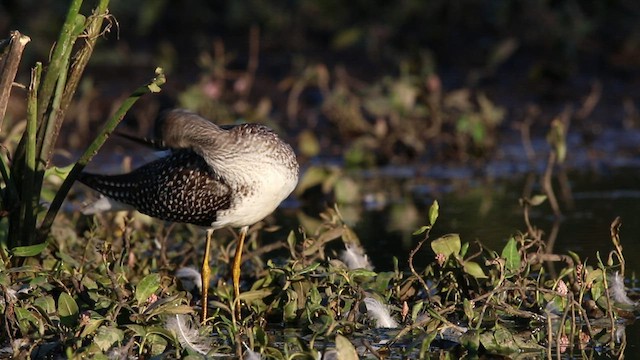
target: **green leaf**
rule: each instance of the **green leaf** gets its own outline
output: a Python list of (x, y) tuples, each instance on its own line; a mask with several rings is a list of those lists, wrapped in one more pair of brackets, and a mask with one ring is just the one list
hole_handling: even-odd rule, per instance
[(90, 311), (90, 316), (89, 320), (85, 325), (80, 335), (83, 338), (94, 333), (102, 324), (106, 319), (96, 312), (92, 311)]
[(24, 333), (30, 333), (31, 326), (38, 327), (39, 320), (28, 310), (19, 306), (14, 307), (15, 316), (21, 331)]
[(108, 350), (115, 344), (121, 342), (124, 338), (124, 332), (116, 327), (101, 327), (98, 331), (94, 338), (94, 342), (103, 352)]
[(484, 274), (484, 273), (481, 267), (478, 263), (471, 261), (466, 261), (464, 264), (464, 271), (468, 274), (472, 276), (477, 279), (486, 278), (488, 277)]
[(41, 253), (46, 247), (48, 243), (47, 242), (43, 242), (43, 243), (27, 246), (16, 247), (11, 250), (11, 252), (13, 256), (22, 257), (28, 257), (37, 255)]
[(150, 92), (155, 93), (160, 92), (161, 90), (160, 86), (161, 87), (166, 81), (165, 75), (162, 68), (161, 67), (157, 67), (155, 71), (156, 76), (151, 83), (147, 86)]
[(506, 260), (506, 267), (509, 272), (514, 272), (520, 269), (521, 261), (521, 257), (517, 247), (517, 243), (515, 238), (511, 237), (505, 246), (502, 251), (501, 257)]
[(434, 200), (429, 210), (429, 222), (432, 227), (435, 223), (438, 217), (439, 213), (439, 204), (437, 200)]
[(480, 333), (475, 330), (469, 330), (460, 337), (460, 344), (472, 354), (477, 353), (480, 345)]
[(546, 201), (547, 200), (547, 196), (545, 195), (536, 195), (529, 199), (528, 200), (529, 204), (532, 206), (536, 206), (540, 205)]
[(58, 299), (58, 313), (60, 317), (61, 322), (68, 326), (72, 326), (77, 321), (77, 317), (79, 312), (78, 306), (75, 300), (66, 292), (62, 292)]
[(441, 237), (431, 242), (431, 247), (435, 254), (442, 254), (448, 257), (453, 254), (458, 255), (460, 251), (461, 247), (461, 243), (460, 239), (459, 234), (449, 234)]
[(349, 274), (351, 278), (360, 277), (374, 277), (378, 274), (376, 272), (362, 268), (358, 268), (360, 269), (349, 270)]
[(412, 233), (413, 236), (422, 234), (429, 229), (430, 229), (430, 226), (426, 225), (424, 225), (417, 230)]
[(335, 339), (337, 354), (338, 352), (338, 359), (343, 360), (358, 360), (359, 358), (357, 353), (353, 345), (347, 338), (343, 336), (338, 334)]
[(42, 310), (44, 313), (49, 314), (55, 313), (56, 310), (55, 301), (52, 296), (48, 295), (43, 297), (39, 297), (34, 300), (34, 305)]
[(149, 297), (157, 291), (160, 285), (160, 277), (157, 273), (153, 273), (144, 277), (138, 284), (136, 288), (135, 297), (139, 306), (145, 302), (150, 298)]
[(469, 323), (471, 323), (475, 317), (475, 314), (473, 310), (473, 306), (470, 301), (466, 298), (463, 301), (463, 309), (466, 316), (469, 321)]
[(491, 354), (510, 354), (519, 352), (519, 349), (516, 344), (512, 333), (507, 329), (501, 326), (497, 326), (493, 331), (487, 331), (480, 334), (480, 342), (487, 351)]

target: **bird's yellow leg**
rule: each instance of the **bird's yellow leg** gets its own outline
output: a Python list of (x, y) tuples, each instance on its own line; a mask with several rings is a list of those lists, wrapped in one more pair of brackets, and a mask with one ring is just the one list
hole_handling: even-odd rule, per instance
[(208, 312), (208, 294), (210, 279), (210, 275), (211, 271), (209, 265), (211, 241), (214, 230), (209, 228), (207, 231), (206, 245), (204, 257), (201, 271), (202, 289), (202, 324), (206, 323)]
[(239, 297), (240, 293), (239, 286), (241, 267), (241, 261), (244, 243), (245, 238), (248, 230), (248, 226), (241, 227), (240, 233), (233, 264), (232, 270), (232, 274), (234, 293), (235, 310), (239, 315), (240, 304)]

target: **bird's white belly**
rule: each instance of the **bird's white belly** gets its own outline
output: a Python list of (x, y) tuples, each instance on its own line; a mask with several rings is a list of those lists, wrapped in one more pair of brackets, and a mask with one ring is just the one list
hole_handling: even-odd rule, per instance
[(214, 228), (218, 228), (227, 226), (240, 227), (251, 225), (260, 221), (273, 212), (282, 201), (288, 197), (295, 187), (297, 183), (297, 179), (293, 179), (283, 176), (265, 176), (259, 181), (254, 183), (247, 187), (248, 191), (244, 194), (241, 190), (233, 201), (230, 209), (220, 212), (216, 221), (212, 224)]

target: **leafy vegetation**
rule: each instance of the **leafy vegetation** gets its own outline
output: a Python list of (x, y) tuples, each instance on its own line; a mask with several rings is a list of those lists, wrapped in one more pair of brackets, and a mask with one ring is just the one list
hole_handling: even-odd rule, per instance
[[(341, 205), (323, 210), (318, 219), (298, 213), (298, 222), (285, 229), (274, 226), (271, 219), (251, 227), (243, 268), (243, 293), (234, 300), (228, 272), (237, 234), (218, 230), (212, 273), (211, 322), (199, 326), (199, 291), (183, 277), (185, 266), (199, 263), (204, 245), (201, 229), (177, 224), (166, 225), (136, 213), (124, 212), (88, 218), (75, 212), (57, 214), (74, 180), (136, 100), (144, 94), (158, 91), (165, 79), (162, 72), (126, 99), (71, 168), (61, 169), (50, 166), (54, 147), (77, 88), (83, 84), (80, 79), (98, 38), (115, 23), (106, 10), (109, 1), (100, 1), (91, 16), (80, 15), (82, 1), (74, 0), (69, 9), (49, 63), (34, 65), (27, 93), (25, 126), (17, 122), (2, 126), (3, 148), (0, 167), (3, 182), (0, 230), (0, 357), (171, 358), (213, 356), (261, 356), (268, 359), (397, 358), (455, 357), (485, 355), (513, 356), (524, 352), (540, 357), (562, 355), (590, 357), (592, 353), (623, 354), (627, 342), (620, 330), (638, 313), (638, 304), (629, 298), (624, 286), (625, 264), (619, 233), (620, 220), (611, 223), (612, 252), (589, 261), (573, 253), (554, 254), (552, 234), (547, 236), (528, 218), (531, 212), (547, 201), (557, 217), (561, 215), (552, 180), (567, 156), (568, 114), (551, 122), (547, 165), (540, 182), (543, 194), (520, 199), (525, 225), (496, 250), (453, 234), (432, 238), (431, 231), (439, 226), (440, 204), (434, 202), (411, 239), (415, 245), (406, 265), (393, 258), (392, 271), (374, 271), (345, 213), (348, 205), (361, 200), (360, 185), (349, 176), (348, 168), (368, 168), (387, 163), (402, 164), (427, 158), (464, 160), (484, 158), (494, 152), (507, 112), (484, 92), (466, 88), (450, 91), (445, 88), (428, 51), (397, 59), (394, 74), (363, 83), (343, 68), (299, 60), (278, 84), (278, 93), (255, 97), (260, 41), (271, 41), (290, 26), (279, 7), (264, 5), (265, 14), (275, 13), (262, 36), (257, 27), (250, 27), (248, 61), (242, 70), (231, 70), (232, 55), (220, 40), (199, 55), (199, 79), (176, 95), (178, 103), (225, 123), (238, 118), (296, 129), (300, 155), (305, 161), (321, 153), (341, 157), (345, 166), (308, 166), (297, 192), (300, 197), (316, 188)], [(349, 26), (351, 15), (340, 12), (330, 20), (310, 23), (312, 28), (338, 29), (331, 41), (337, 49), (361, 48), (378, 28), (374, 25)], [(0, 82), (0, 119), (4, 119), (20, 56), (29, 39), (16, 31), (4, 45)], [(543, 37), (502, 40), (474, 78), (474, 82), (489, 76), (522, 43), (529, 40), (546, 49)], [(576, 20), (565, 27), (559, 43), (584, 39), (591, 31)], [(140, 32), (150, 32), (159, 8), (147, 6)], [(575, 8), (552, 9), (532, 3), (543, 15), (575, 14)], [(297, 11), (303, 14), (327, 13), (332, 10), (302, 2)], [(407, 13), (428, 6), (407, 1), (388, 15)], [(593, 108), (593, 97), (572, 115), (584, 119)], [(528, 114), (519, 129), (526, 144), (533, 115)], [(498, 30), (506, 29), (504, 12), (491, 20)], [(388, 54), (382, 42), (367, 49), (372, 54)], [(425, 37), (432, 38), (447, 25), (438, 22)], [(544, 63), (540, 72), (566, 71)], [(236, 317), (234, 302), (241, 302), (241, 317)], [(575, 54), (562, 54), (566, 62), (575, 61)], [(90, 91), (84, 91), (82, 101), (89, 104)], [(608, 24), (591, 16), (593, 24)], [(170, 54), (161, 60), (171, 66)], [(252, 1), (237, 5), (257, 7)], [(408, 220), (403, 212), (395, 220)], [(244, 22), (240, 16), (228, 21)], [(160, 9), (171, 2), (158, 2)]]
[[(525, 351), (541, 357), (553, 353), (591, 353), (595, 349), (620, 352), (617, 330), (638, 306), (628, 298), (619, 277), (625, 271), (618, 233), (619, 221), (611, 225), (613, 252), (591, 264), (573, 254), (561, 255), (548, 253), (540, 232), (533, 227), (512, 237), (499, 252), (484, 248), (482, 244), (464, 242), (456, 233), (431, 240), (428, 233), (437, 225), (437, 204), (433, 205), (429, 223), (414, 234), (423, 237), (410, 256), (426, 256), (434, 259), (428, 266), (405, 273), (397, 265), (393, 272), (377, 272), (363, 268), (349, 269), (342, 261), (330, 255), (340, 243), (358, 245), (358, 237), (342, 220), (338, 209), (327, 209), (322, 215), (322, 225), (312, 231), (291, 232), (286, 237), (263, 247), (260, 240), (267, 230), (256, 224), (250, 231), (251, 246), (244, 265), (241, 319), (234, 316), (231, 284), (227, 280), (232, 243), (217, 243), (217, 260), (211, 265), (216, 282), (212, 286), (214, 311), (210, 325), (198, 327), (197, 292), (185, 292), (173, 274), (180, 264), (192, 261), (204, 246), (186, 227), (163, 228), (145, 224), (143, 216), (125, 217), (118, 232), (109, 227), (113, 216), (94, 223), (81, 237), (69, 232), (56, 236), (40, 258), (31, 258), (24, 266), (11, 268), (3, 261), (0, 285), (3, 295), (3, 328), (8, 339), (4, 351), (18, 357), (63, 354), (68, 357), (163, 356), (177, 357), (197, 354), (168, 323), (178, 317), (195, 327), (207, 354), (241, 354), (245, 345), (265, 358), (317, 358), (318, 353), (342, 351), (340, 343), (346, 341), (359, 353), (368, 358), (386, 356), (424, 357), (439, 349), (470, 354), (511, 355)], [(386, 305), (399, 328), (375, 332), (376, 319), (364, 304), (371, 297)], [(264, 257), (262, 252), (282, 248), (285, 255)], [(430, 250), (420, 247), (429, 240)]]

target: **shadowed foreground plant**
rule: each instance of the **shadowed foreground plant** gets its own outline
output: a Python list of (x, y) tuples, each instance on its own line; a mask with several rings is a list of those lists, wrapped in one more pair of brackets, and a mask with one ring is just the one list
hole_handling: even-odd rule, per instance
[[(107, 26), (103, 28), (103, 20), (108, 19), (108, 0), (100, 0), (91, 15), (87, 17), (79, 13), (83, 0), (73, 0), (70, 5), (65, 22), (51, 54), (51, 59), (45, 67), (39, 62), (31, 69), (31, 80), (28, 88), (26, 128), (14, 152), (0, 155), (0, 170), (3, 182), (1, 212), (6, 218), (2, 224), (5, 236), (0, 239), (2, 259), (6, 262), (10, 261), (7, 255), (19, 258), (37, 255), (46, 247), (46, 240), (59, 209), (76, 177), (101, 146), (139, 97), (150, 92), (158, 92), (165, 80), (161, 69), (156, 70), (156, 77), (148, 84), (138, 89), (124, 102), (75, 164), (58, 189), (52, 203), (47, 207), (42, 205), (42, 192), (46, 169), (50, 168), (54, 147), (68, 107), (76, 90), (99, 36), (110, 31), (112, 23), (108, 22)], [(6, 106), (22, 51), (29, 39), (15, 30), (7, 42), (7, 50), (2, 56), (3, 63), (0, 75), (0, 127), (4, 118)]]

